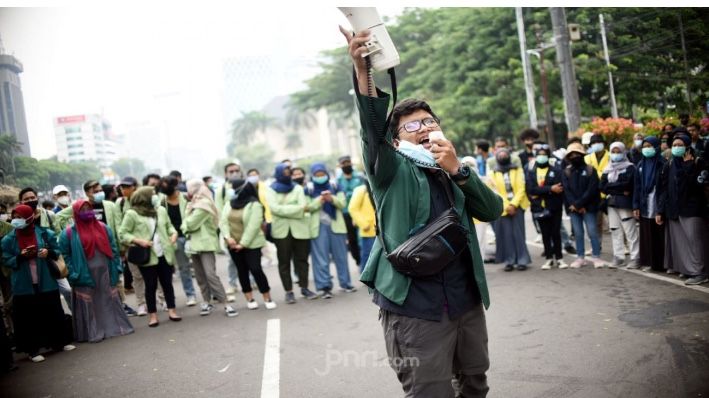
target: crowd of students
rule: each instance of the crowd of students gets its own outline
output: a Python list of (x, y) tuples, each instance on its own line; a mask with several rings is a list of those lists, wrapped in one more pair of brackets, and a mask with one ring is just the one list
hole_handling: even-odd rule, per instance
[[(0, 338), (13, 337), (17, 352), (26, 352), (34, 363), (45, 360), (40, 349), (73, 350), (72, 342), (96, 342), (135, 331), (127, 317), (147, 315), (150, 328), (160, 326), (159, 309), (167, 311), (169, 321), (180, 322), (172, 281), (177, 272), (189, 307), (198, 305), (193, 275), (201, 292), (200, 315), (210, 315), (219, 304), (228, 318), (239, 315), (234, 305), (237, 280), (249, 310), (260, 308), (252, 289), (257, 288), (266, 309), (278, 308), (261, 262), (275, 248), (279, 274), (287, 305), (296, 303), (295, 282), (303, 299), (332, 299), (335, 287), (329, 263), (334, 263), (340, 292), (356, 292), (348, 267), (348, 250), (362, 273), (377, 235), (375, 208), (366, 178), (353, 169), (350, 157), (339, 158), (339, 175), (335, 179), (326, 164), (314, 163), (307, 171), (286, 161), (277, 165), (269, 182), (263, 181), (255, 168), (244, 173), (239, 163), (224, 165), (224, 185), (214, 186), (208, 178), (185, 181), (177, 170), (163, 177), (152, 173), (144, 177), (142, 187), (134, 177), (124, 177), (116, 187), (89, 180), (83, 186), (83, 197), (72, 202), (70, 189), (61, 184), (53, 189), (53, 202), (39, 207), (38, 192), (30, 186), (19, 192), (18, 203), (1, 218), (2, 256), (3, 329)], [(506, 138), (497, 138), (492, 149), (487, 141), (478, 141), (476, 155), (462, 158), (503, 200), (503, 214), (490, 224), (474, 220), (480, 247), (485, 247), (489, 228), (495, 236), (495, 256), (484, 261), (504, 264), (504, 271), (526, 270), (533, 262), (526, 244), (526, 224), (531, 218), (544, 246), (542, 270), (586, 267), (642, 269), (681, 275), (689, 286), (709, 281), (709, 248), (692, 238), (709, 236), (708, 166), (704, 156), (709, 141), (696, 130), (670, 127), (659, 137), (636, 135), (630, 150), (621, 142), (606, 143), (603, 135), (591, 133), (568, 141), (567, 147), (555, 150), (539, 139), (539, 133), (529, 128), (520, 134), (525, 149), (513, 153)], [(601, 233), (606, 221), (612, 237), (612, 262), (602, 260)], [(225, 251), (229, 257), (227, 289), (216, 271), (216, 256)], [(135, 292), (138, 311), (125, 304), (125, 294)], [(571, 221), (571, 235), (564, 224), (564, 211)], [(311, 290), (308, 277), (311, 265), (315, 288)], [(71, 316), (66, 315), (59, 296), (63, 296)], [(576, 257), (567, 264), (564, 251)], [(585, 249), (586, 236), (591, 242), (590, 252)], [(56, 274), (66, 264), (66, 276)]]
[[(244, 174), (238, 162), (225, 165), (225, 182), (223, 186), (208, 186), (204, 178), (183, 182), (181, 173), (174, 171), (163, 177), (152, 173), (144, 177), (142, 187), (134, 177), (125, 177), (115, 186), (101, 186), (98, 181), (90, 180), (83, 185), (84, 196), (72, 202), (70, 189), (63, 185), (53, 188), (53, 203), (39, 206), (39, 193), (30, 186), (20, 191), (17, 204), (9, 209), (4, 208), (0, 228), (2, 247), (0, 286), (3, 296), (2, 347), (9, 347), (8, 335), (18, 352), (25, 352), (33, 362), (43, 362), (42, 348), (58, 351), (75, 349), (71, 342), (98, 342), (106, 338), (129, 334), (135, 330), (127, 317), (147, 315), (149, 328), (160, 326), (159, 309), (167, 311), (169, 321), (180, 322), (172, 281), (174, 273), (178, 272), (188, 307), (197, 305), (193, 276), (201, 292), (200, 315), (210, 315), (219, 304), (227, 317), (237, 316), (234, 293), (237, 278), (249, 310), (260, 308), (251, 286), (257, 287), (266, 310), (277, 309), (277, 304), (271, 296), (269, 281), (261, 266), (262, 252), (269, 253), (269, 246), (276, 248), (279, 273), (287, 304), (295, 303), (293, 272), (300, 289), (300, 296), (307, 299), (332, 299), (334, 287), (330, 270), (330, 261), (335, 264), (340, 290), (347, 293), (356, 292), (348, 267), (348, 246), (361, 271), (367, 260), (375, 234), (374, 210), (365, 187), (366, 180), (352, 168), (351, 159), (345, 155), (339, 160), (340, 176), (334, 180), (324, 163), (313, 164), (309, 171), (311, 181), (305, 182), (306, 171), (284, 162), (275, 167), (272, 183), (261, 181), (258, 170), (253, 169)], [(217, 273), (216, 255), (223, 252), (230, 257), (228, 290)], [(126, 293), (135, 292), (138, 311), (125, 304)], [(312, 263), (315, 292), (309, 288), (309, 274)], [(60, 292), (68, 308), (67, 315), (61, 303)], [(1, 368), (11, 367), (11, 355)], [(358, 227), (363, 235), (359, 246)]]

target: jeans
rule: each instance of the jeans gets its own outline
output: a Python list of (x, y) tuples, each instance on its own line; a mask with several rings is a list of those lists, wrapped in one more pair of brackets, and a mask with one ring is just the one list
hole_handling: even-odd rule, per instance
[(371, 252), (374, 243), (377, 237), (362, 237), (361, 240), (360, 250), (361, 254), (361, 262), (359, 266), (361, 274), (363, 272)]
[(230, 256), (228, 259), (228, 268), (227, 266), (228, 274), (228, 283), (230, 287), (234, 287), (235, 288), (237, 287), (238, 273), (236, 266), (234, 262)]
[(585, 214), (573, 213), (570, 214), (571, 221), (576, 243), (577, 257), (583, 259), (585, 255), (584, 222), (591, 242), (592, 250), (592, 257), (596, 258), (600, 256), (601, 247), (599, 233), (598, 235), (597, 213), (586, 212)]
[(331, 290), (332, 286), (330, 270), (330, 257), (331, 255), (336, 267), (340, 288), (348, 288), (352, 287), (347, 262), (347, 235), (334, 233), (330, 225), (326, 225), (321, 223), (319, 229), (319, 234), (317, 238), (311, 240), (311, 252), (315, 285), (317, 290)]
[(191, 271), (190, 262), (184, 249), (186, 240), (186, 237), (178, 237), (177, 242), (177, 248), (175, 252), (176, 261), (183, 289), (187, 297), (195, 297), (195, 292)]

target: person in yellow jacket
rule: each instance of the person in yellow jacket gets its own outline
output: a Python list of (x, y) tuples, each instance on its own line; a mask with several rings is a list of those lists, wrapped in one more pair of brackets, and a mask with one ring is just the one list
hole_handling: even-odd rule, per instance
[(491, 177), (498, 194), (503, 198), (503, 209), (502, 216), (495, 224), (496, 246), (496, 263), (505, 263), (505, 271), (512, 271), (516, 268), (521, 271), (526, 270), (531, 260), (526, 244), (524, 212), (529, 206), (529, 201), (526, 194), (524, 171), (522, 167), (512, 164), (510, 152), (506, 147), (497, 151), (496, 156), (497, 163)]
[[(587, 164), (592, 166), (598, 174), (599, 182), (604, 171), (610, 162), (610, 156), (609, 152), (605, 147), (605, 139), (601, 134), (595, 133), (590, 140), (589, 154), (586, 155), (584, 159)], [(606, 198), (606, 194), (599, 192), (600, 196), (600, 210), (597, 214), (597, 225), (599, 233), (608, 230), (607, 226), (607, 222), (604, 222), (604, 216), (607, 212)]]
[(359, 230), (361, 242), (360, 249), (360, 256), (361, 260), (360, 267), (360, 273), (363, 272), (370, 254), (373, 245), (376, 239), (376, 216), (374, 208), (372, 205), (373, 201), (369, 193), (370, 189), (368, 180), (364, 178), (364, 184), (357, 187), (354, 190), (348, 206), (349, 213), (352, 217), (353, 223)]

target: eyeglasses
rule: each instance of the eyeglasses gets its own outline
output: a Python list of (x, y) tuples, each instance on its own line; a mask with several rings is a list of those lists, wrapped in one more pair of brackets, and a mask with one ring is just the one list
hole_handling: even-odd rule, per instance
[(401, 127), (397, 131), (401, 130), (403, 128), (406, 132), (413, 133), (418, 132), (423, 126), (430, 127), (438, 126), (439, 121), (435, 118), (431, 117), (428, 117), (421, 120), (416, 120), (410, 121), (406, 123)]

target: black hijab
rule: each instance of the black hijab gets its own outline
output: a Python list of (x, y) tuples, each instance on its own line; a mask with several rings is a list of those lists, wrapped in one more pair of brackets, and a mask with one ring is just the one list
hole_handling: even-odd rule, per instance
[(232, 209), (241, 209), (251, 202), (258, 201), (258, 194), (254, 185), (245, 180), (241, 179), (235, 179), (230, 182), (232, 182), (232, 186), (235, 191), (235, 195), (230, 202)]

